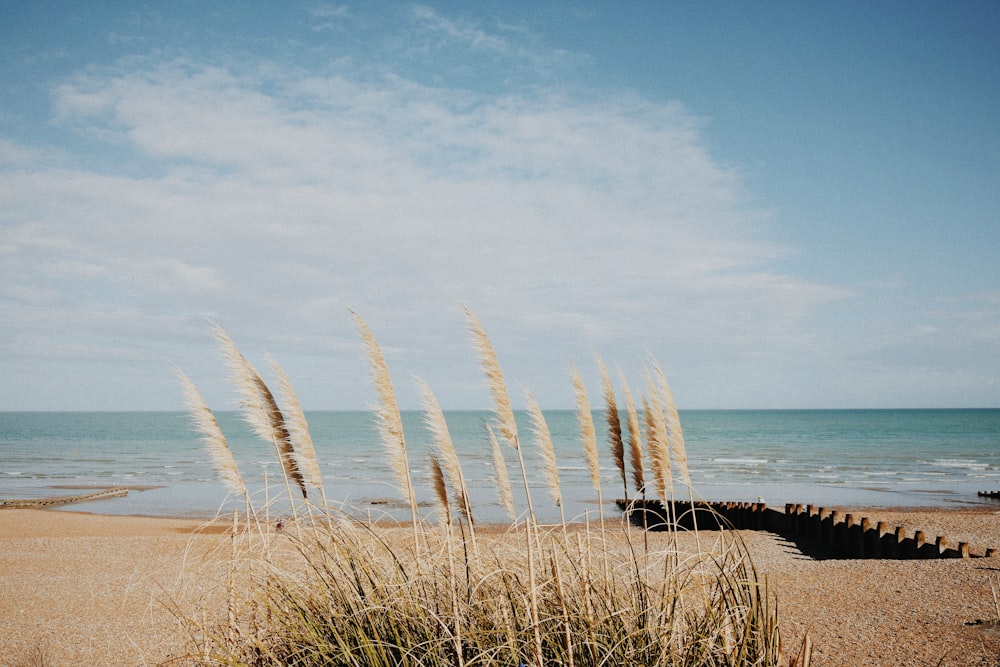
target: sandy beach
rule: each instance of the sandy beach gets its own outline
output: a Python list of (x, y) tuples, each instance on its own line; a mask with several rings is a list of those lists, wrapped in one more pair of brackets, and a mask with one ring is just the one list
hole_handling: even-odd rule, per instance
[[(193, 520), (109, 516), (33, 509), (0, 510), (0, 664), (16, 667), (34, 665), (157, 665), (185, 655), (188, 644), (177, 615), (197, 616), (202, 608), (217, 612), (223, 603), (228, 543), (226, 521), (209, 525)], [(813, 560), (779, 535), (741, 530), (759, 571), (778, 598), (779, 620), (786, 646), (795, 647), (807, 630), (815, 645), (813, 666), (892, 665), (1000, 665), (1000, 637), (992, 623), (998, 616), (992, 590), (1000, 575), (1000, 558), (907, 561)], [(988, 508), (972, 510), (867, 510), (864, 516), (982, 546), (1000, 546), (1000, 516)]]

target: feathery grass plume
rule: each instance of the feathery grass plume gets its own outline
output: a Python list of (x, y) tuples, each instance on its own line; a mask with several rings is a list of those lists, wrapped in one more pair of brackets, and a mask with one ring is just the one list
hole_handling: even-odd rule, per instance
[(613, 385), (606, 367), (602, 359), (597, 357), (602, 383), (602, 389), (606, 407), (605, 415), (608, 428), (608, 437), (613, 460), (622, 480), (625, 500), (628, 500), (628, 489), (625, 459), (624, 443), (622, 435), (621, 420)]
[(665, 410), (659, 393), (656, 388), (652, 375), (647, 372), (647, 387), (650, 394), (650, 406), (653, 412), (653, 418), (656, 424), (656, 433), (659, 439), (657, 451), (657, 455), (663, 459), (657, 463), (661, 468), (666, 483), (666, 487), (669, 497), (663, 497), (664, 501), (670, 501), (673, 496), (671, 453), (669, 434), (665, 420)]
[(432, 484), (435, 498), (437, 502), (439, 514), (439, 519), (443, 527), (451, 527), (451, 522), (450, 505), (445, 478), (441, 463), (435, 454), (431, 454), (430, 457)]
[(580, 431), (581, 441), (584, 451), (593, 488), (600, 493), (601, 489), (600, 463), (597, 445), (596, 432), (590, 405), (583, 380), (575, 366), (571, 366), (571, 378), (576, 403), (578, 423)]
[(325, 494), (320, 467), (311, 436), (307, 420), (296, 393), (288, 377), (278, 363), (272, 359), (271, 366), (278, 380), (278, 390), (281, 397), (289, 435), (293, 446), (295, 460), (304, 477), (306, 483), (320, 490), (325, 501)]
[(491, 449), (491, 458), (494, 471), (494, 475), (499, 501), (512, 520), (516, 518), (516, 513), (508, 470), (501, 446), (495, 432), (490, 424), (486, 424), (487, 431)]
[(283, 416), (269, 388), (248, 360), (242, 355), (232, 339), (221, 327), (215, 326), (214, 332), (233, 373), (237, 389), (243, 398), (242, 404), (244, 418), (262, 440), (273, 443), (287, 484), (294, 482), (306, 499), (307, 492), (302, 475), (295, 460), (293, 446)]
[(525, 390), (525, 397), (528, 404), (528, 412), (535, 438), (536, 445), (542, 458), (547, 487), (551, 498), (561, 510), (563, 505), (556, 459), (551, 434), (543, 413), (534, 396), (529, 392)]
[(505, 380), (492, 344), (481, 324), (471, 310), (467, 307), (463, 306), (474, 340), (494, 403), (494, 409), (500, 428), (501, 435), (515, 449), (519, 448), (518, 430)]
[(649, 397), (643, 395), (642, 400), (643, 410), (646, 427), (646, 439), (657, 493), (664, 503), (670, 503), (670, 498), (667, 490), (670, 471), (669, 449), (665, 438), (662, 414), (657, 396), (654, 391)]
[(643, 457), (643, 446), (638, 415), (634, 399), (629, 386), (623, 374), (619, 374), (622, 387), (623, 395), (625, 399), (628, 429), (628, 440), (633, 480), (638, 494), (645, 494), (645, 467)]
[(405, 494), (410, 506), (414, 530), (417, 528), (417, 508), (414, 490), (410, 474), (401, 416), (396, 399), (394, 390), (385, 360), (377, 341), (368, 325), (354, 310), (350, 311), (367, 350), (372, 372), (372, 378), (379, 396), (379, 403), (376, 413), (378, 421), (378, 431), (388, 455), (397, 484)]
[[(470, 309), (463, 305), (474, 340), (494, 403), (494, 410), (502, 436), (517, 453), (528, 510), (528, 518), (533, 524), (536, 520), (525, 462), (519, 441), (518, 430), (506, 384), (494, 349), (484, 329)], [(534, 556), (529, 550), (529, 558)]]
[(679, 415), (671, 389), (664, 373), (658, 363), (653, 359), (653, 366), (658, 382), (665, 415), (665, 421), (668, 433), (672, 454), (684, 483), (691, 492), (691, 483), (684, 440), (683, 432)]
[(249, 494), (227, 441), (215, 417), (197, 388), (187, 375), (178, 368), (174, 369), (180, 381), (193, 423), (202, 436), (202, 441), (206, 447), (216, 470), (230, 491), (241, 494), (246, 500), (249, 511), (250, 507)]
[(432, 390), (426, 382), (420, 381), (425, 405), (425, 424), (433, 437), (437, 452), (437, 458), (456, 497), (458, 509), (469, 525), (473, 526), (473, 519), (469, 495), (460, 463), (447, 424), (444, 414)]

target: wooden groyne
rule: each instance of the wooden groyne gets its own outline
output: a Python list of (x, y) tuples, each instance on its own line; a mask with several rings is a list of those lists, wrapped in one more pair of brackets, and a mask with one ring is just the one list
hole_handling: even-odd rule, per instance
[(980, 491), (977, 496), (984, 497), (994, 499), (1000, 499), (1000, 491)]
[(784, 513), (786, 524), (783, 534), (813, 544), (833, 558), (918, 559), (988, 557), (997, 556), (997, 550), (993, 548), (976, 548), (965, 542), (957, 542), (938, 535), (932, 541), (923, 531), (917, 530), (910, 536), (902, 526), (890, 526), (884, 522), (811, 505), (787, 504)]
[(85, 494), (66, 496), (57, 496), (33, 499), (0, 500), (0, 509), (33, 508), (46, 507), (123, 496), (128, 495), (129, 487), (113, 487)]
[(733, 502), (702, 502), (676, 501), (666, 504), (658, 500), (618, 500), (618, 507), (627, 513), (632, 523), (650, 530), (664, 530), (675, 526), (682, 530), (716, 530), (720, 528), (769, 531), (780, 535), (794, 542), (805, 552), (820, 558), (871, 559), (920, 559), (992, 557), (998, 555), (997, 549), (981, 549), (964, 542), (955, 542), (939, 536), (930, 541), (922, 530), (908, 536), (904, 527), (891, 527), (884, 522), (811, 505), (787, 504), (784, 511), (768, 508), (765, 503)]

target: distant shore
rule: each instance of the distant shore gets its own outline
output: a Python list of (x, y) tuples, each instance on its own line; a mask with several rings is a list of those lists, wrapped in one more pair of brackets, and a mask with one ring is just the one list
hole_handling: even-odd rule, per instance
[[(50, 665), (103, 664), (157, 664), (183, 654), (187, 645), (175, 613), (197, 616), (200, 608), (221, 609), (228, 552), (229, 518), (209, 523), (190, 519), (133, 517), (34, 509), (0, 509), (0, 578), (4, 593), (0, 598), (0, 643), (8, 665), (28, 665), (33, 655), (42, 655)], [(995, 664), (1000, 655), (1000, 644), (994, 623), (1000, 614), (994, 604), (991, 586), (996, 584), (1000, 559), (901, 561), (812, 560), (773, 533), (741, 531), (759, 573), (778, 598), (779, 620), (787, 647), (795, 645), (807, 630), (816, 646), (813, 665), (937, 665)], [(990, 509), (872, 508), (865, 515), (913, 530), (989, 546), (1000, 546), (1000, 520)]]

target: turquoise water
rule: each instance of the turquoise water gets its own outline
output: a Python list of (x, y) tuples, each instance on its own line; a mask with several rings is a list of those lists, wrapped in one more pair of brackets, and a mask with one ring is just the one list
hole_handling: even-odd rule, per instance
[[(709, 500), (764, 500), (773, 506), (796, 502), (835, 506), (952, 506), (999, 503), (977, 497), (977, 491), (1000, 490), (1000, 409), (974, 410), (689, 411), (681, 412), (694, 493)], [(227, 495), (185, 413), (0, 413), (0, 500), (80, 493), (80, 487), (126, 485), (135, 489), (126, 497), (65, 506), (66, 511), (205, 517), (241, 504)], [(330, 501), (342, 502), (358, 514), (396, 512), (402, 495), (394, 487), (384, 451), (376, 436), (370, 412), (316, 412), (307, 414)], [(447, 419), (478, 516), (483, 520), (501, 520), (504, 514), (497, 503), (484, 425), (492, 416), (487, 412), (450, 412)], [(599, 507), (578, 439), (576, 417), (572, 411), (550, 411), (545, 413), (556, 449), (566, 518), (578, 517)], [(256, 438), (235, 412), (217, 415), (256, 504), (281, 498), (283, 486), (272, 446)], [(423, 426), (420, 412), (403, 415), (410, 465), (419, 501), (430, 502), (428, 454), (431, 438)], [(520, 414), (522, 448), (529, 468), (534, 506), (544, 520), (558, 520), (559, 512), (548, 495), (526, 416)], [(607, 510), (625, 492), (606, 445), (601, 443), (602, 491)], [(516, 499), (522, 509), (524, 495), (513, 450), (505, 448)], [(603, 429), (602, 413), (594, 412), (597, 426)], [(677, 495), (688, 493), (677, 484)]]

